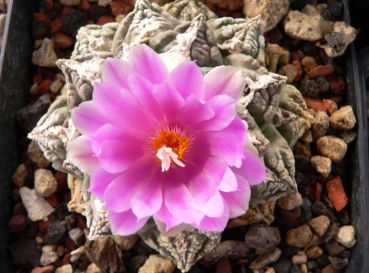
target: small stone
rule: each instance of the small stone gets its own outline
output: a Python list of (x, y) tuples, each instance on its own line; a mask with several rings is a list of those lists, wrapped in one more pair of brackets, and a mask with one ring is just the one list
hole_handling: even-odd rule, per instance
[(321, 76), (317, 77), (315, 81), (319, 88), (320, 92), (320, 94), (322, 94), (328, 92), (330, 89), (330, 84), (328, 80), (324, 76)]
[(331, 159), (330, 159), (326, 157), (316, 155), (316, 156), (311, 157), (310, 161), (313, 168), (324, 177), (328, 177), (331, 171), (331, 166), (332, 164)]
[(35, 180), (34, 178), (35, 189), (38, 194), (44, 197), (48, 197), (55, 193), (57, 190), (57, 182), (53, 175), (51, 171), (44, 169), (37, 169), (34, 174)]
[(225, 257), (228, 257), (233, 260), (238, 259), (242, 257), (245, 257), (250, 250), (250, 248), (245, 242), (233, 240), (227, 240), (220, 243), (220, 244), (215, 247), (215, 249), (205, 255), (203, 259), (203, 263), (211, 265), (214, 264), (221, 259)]
[(82, 11), (75, 9), (73, 9), (68, 12), (62, 15), (62, 31), (66, 34), (72, 36), (70, 37), (74, 37), (76, 36), (79, 29), (84, 25), (85, 25), (86, 19), (86, 13)]
[(44, 157), (43, 153), (40, 148), (36, 142), (32, 141), (28, 147), (27, 152), (28, 157), (35, 163), (36, 163), (39, 168), (45, 168), (49, 166), (50, 164), (50, 162)]
[(354, 141), (357, 135), (358, 134), (354, 131), (343, 131), (339, 134), (339, 138), (340, 138), (345, 141), (346, 144), (349, 144)]
[(258, 257), (254, 260), (251, 263), (249, 267), (252, 269), (259, 269), (264, 268), (269, 265), (276, 262), (281, 257), (282, 251), (278, 248), (277, 248), (274, 250), (269, 252), (262, 255)]
[(304, 68), (305, 72), (307, 72), (313, 69), (317, 66), (316, 62), (314, 58), (310, 56), (305, 56), (301, 61), (301, 63)]
[(330, 221), (328, 217), (324, 215), (321, 215), (312, 219), (308, 222), (309, 226), (313, 229), (315, 233), (319, 235), (321, 238), (325, 234), (330, 224)]
[(324, 137), (320, 137), (317, 141), (317, 148), (320, 154), (331, 159), (332, 161), (336, 162), (340, 162), (344, 157), (347, 151), (347, 145), (343, 140), (338, 138), (334, 136), (322, 136)]
[(265, 253), (271, 250), (275, 249), (281, 240), (280, 234), (278, 228), (260, 225), (256, 225), (251, 227), (247, 232), (245, 236), (245, 243), (251, 248), (256, 250), (256, 254), (260, 255)]
[(292, 64), (288, 64), (283, 66), (279, 69), (278, 74), (279, 74), (287, 77), (287, 83), (292, 83), (295, 79), (297, 75), (297, 68)]
[(349, 262), (348, 258), (332, 257), (328, 257), (328, 258), (331, 262), (331, 263), (335, 269), (340, 270), (341, 270), (348, 265), (348, 260)]
[(330, 124), (332, 128), (336, 129), (347, 130), (351, 129), (355, 126), (356, 122), (356, 119), (353, 111), (352, 106), (343, 106), (332, 114), (330, 118)]
[(304, 77), (301, 81), (301, 85), (300, 90), (303, 96), (311, 97), (314, 98), (318, 98), (320, 94), (320, 89), (318, 85), (315, 80), (311, 79), (308, 77)]
[(300, 268), (299, 266), (294, 264), (291, 269), (291, 272), (289, 273), (303, 273)]
[(53, 40), (56, 46), (61, 49), (65, 49), (70, 48), (73, 44), (73, 38), (63, 33), (59, 32), (58, 34), (57, 32), (53, 38)]
[(64, 82), (62, 80), (58, 79), (57, 79), (53, 81), (50, 87), (51, 92), (54, 93), (58, 93), (62, 88), (64, 84)]
[(86, 273), (102, 273), (102, 272), (98, 266), (95, 264), (93, 263), (89, 265), (86, 270)]
[(334, 101), (330, 99), (324, 99), (322, 100), (329, 114), (332, 115), (337, 109), (337, 103)]
[(59, 0), (59, 1), (62, 5), (71, 6), (76, 6), (80, 4), (81, 0)]
[(265, 50), (266, 52), (266, 61), (268, 70), (272, 72), (276, 72), (277, 70), (278, 65), (287, 65), (289, 61), (290, 55), (289, 51), (283, 48), (277, 44), (274, 44), (268, 43)]
[(65, 222), (61, 221), (57, 221), (57, 222), (52, 223), (48, 226), (47, 231), (47, 232), (44, 239), (46, 244), (51, 244), (55, 245), (56, 244), (61, 240), (62, 240), (66, 232), (66, 227)]
[(294, 255), (291, 260), (293, 264), (297, 264), (298, 265), (303, 264), (307, 262), (307, 256), (304, 254), (296, 254), (298, 255)]
[(62, 257), (64, 255), (65, 251), (64, 246), (59, 245), (59, 247), (58, 245), (56, 251), (59, 257)]
[(60, 267), (57, 268), (55, 272), (56, 273), (73, 273), (73, 269), (71, 264), (67, 264), (65, 265), (64, 265)]
[(44, 266), (51, 264), (58, 260), (58, 255), (56, 251), (55, 250), (55, 246), (51, 245), (46, 245), (42, 247), (42, 254), (40, 259), (40, 263)]
[(230, 262), (228, 258), (223, 258), (217, 263), (215, 273), (232, 273), (232, 268)]
[(324, 215), (328, 217), (330, 219), (331, 223), (337, 221), (337, 219), (334, 214), (323, 202), (319, 201), (315, 201), (312, 206), (312, 208), (313, 212), (317, 215)]
[(329, 117), (325, 111), (318, 111), (315, 115), (312, 126), (312, 131), (314, 139), (317, 139), (325, 135), (329, 127)]
[(114, 235), (113, 238), (114, 242), (120, 247), (122, 251), (128, 251), (132, 249), (137, 243), (139, 240), (139, 236), (137, 235), (124, 236)]
[(85, 255), (85, 246), (80, 246), (80, 247), (70, 252), (70, 261), (73, 263), (80, 259), (80, 258), (84, 253)]
[(334, 256), (338, 255), (344, 251), (345, 249), (346, 248), (337, 242), (338, 241), (333, 240), (332, 241), (326, 244), (325, 247), (326, 250), (329, 256)]
[(340, 273), (340, 272), (336, 270), (332, 264), (330, 264), (326, 266), (322, 269), (321, 273)]
[(302, 205), (302, 198), (300, 193), (296, 192), (298, 193), (294, 194), (287, 195), (278, 199), (278, 203), (277, 201), (278, 206), (286, 210), (292, 210)]
[(318, 246), (313, 246), (315, 247), (312, 247), (306, 250), (306, 254), (308, 259), (315, 259), (319, 257), (323, 254), (323, 250)]
[(98, 5), (104, 7), (108, 6), (109, 4), (109, 0), (98, 0)]
[(50, 266), (41, 267), (37, 267), (33, 269), (32, 269), (31, 273), (53, 273), (55, 271), (55, 267), (52, 265), (48, 265)]
[(83, 244), (84, 239), (84, 235), (83, 230), (77, 227), (72, 229), (67, 233), (72, 240), (77, 246)]
[(300, 247), (300, 248), (304, 247), (309, 244), (313, 236), (313, 235), (309, 226), (305, 224), (301, 226), (287, 231), (287, 245), (291, 246)]
[(56, 67), (56, 62), (58, 58), (54, 50), (54, 43), (51, 39), (47, 38), (44, 38), (41, 47), (32, 53), (32, 63), (35, 65), (43, 67)]
[(304, 99), (308, 107), (314, 109), (316, 111), (324, 111), (324, 113), (327, 109), (325, 105), (323, 104), (322, 100), (318, 99), (308, 98), (309, 97), (304, 97)]
[(315, 78), (319, 76), (324, 76), (332, 74), (334, 71), (334, 66), (330, 64), (325, 64), (327, 65), (320, 65), (311, 70), (307, 73), (307, 76), (310, 78)]
[(26, 229), (27, 227), (27, 221), (26, 216), (22, 214), (17, 214), (19, 215), (15, 215), (10, 219), (9, 224), (10, 231), (16, 233), (16, 232), (20, 232)]
[(20, 187), (24, 186), (24, 184), (28, 174), (27, 168), (25, 164), (20, 164), (17, 168), (12, 177), (12, 180), (15, 185), (20, 188)]
[(355, 236), (355, 230), (353, 226), (351, 225), (347, 226), (344, 226), (340, 227), (335, 239), (341, 244), (346, 247), (349, 248), (353, 247), (356, 243)]
[(288, 259), (284, 258), (278, 261), (278, 262), (274, 264), (274, 268), (275, 268), (277, 273), (289, 273), (291, 268), (291, 263)]
[(174, 272), (175, 268), (175, 266), (172, 261), (165, 259), (158, 255), (150, 255), (143, 266), (139, 269), (138, 273), (170, 273)]
[(52, 213), (53, 213), (54, 209), (50, 205), (44, 198), (37, 195), (35, 191), (30, 189), (26, 187), (22, 187), (19, 191), (22, 201), (23, 204), (27, 211), (28, 215), (28, 216), (31, 220), (32, 221), (36, 221), (44, 219), (46, 217)]
[(344, 209), (344, 208), (348, 203), (349, 200), (345, 192), (342, 182), (341, 177), (337, 176), (331, 180), (327, 183), (328, 198), (333, 204), (336, 210), (336, 211), (340, 211)]

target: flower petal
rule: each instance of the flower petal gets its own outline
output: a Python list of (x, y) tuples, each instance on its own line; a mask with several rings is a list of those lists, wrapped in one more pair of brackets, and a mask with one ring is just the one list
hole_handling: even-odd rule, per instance
[(178, 115), (177, 120), (179, 124), (182, 124), (188, 128), (189, 128), (194, 124), (196, 124), (200, 122), (208, 120), (214, 117), (215, 113), (214, 112), (206, 103), (202, 102), (198, 99), (192, 95), (187, 98), (185, 106), (183, 107)]
[(192, 95), (200, 99), (204, 98), (204, 92), (205, 88), (204, 81), (202, 73), (200, 69), (195, 62), (189, 62), (185, 62), (181, 63), (171, 72), (169, 76), (168, 83), (173, 89), (177, 90), (181, 93), (184, 98), (186, 98)]
[(139, 190), (135, 192), (131, 200), (132, 210), (135, 215), (140, 219), (146, 217), (151, 216), (157, 212), (162, 206), (163, 201), (162, 190), (162, 181), (161, 183), (162, 178), (160, 172), (155, 172), (153, 175), (149, 176), (145, 179), (147, 181), (142, 181), (139, 186)]
[(219, 186), (219, 190), (223, 192), (229, 192), (236, 191), (238, 188), (238, 184), (236, 176), (234, 173), (231, 169), (227, 167), (223, 177), (221, 181)]
[(222, 195), (221, 195), (218, 190), (213, 196), (211, 196), (205, 204), (200, 204), (194, 203), (196, 208), (207, 216), (210, 217), (220, 217), (224, 215), (225, 213), (225, 204)]
[(96, 132), (100, 127), (106, 123), (106, 118), (104, 118), (95, 105), (95, 102), (91, 101), (87, 101), (81, 103), (78, 107), (74, 108), (71, 113), (73, 123), (79, 131), (83, 134), (88, 136)]
[(140, 44), (132, 48), (129, 59), (135, 73), (139, 74), (149, 81), (154, 84), (159, 84), (163, 83), (166, 79), (168, 74), (166, 66), (157, 53), (151, 48), (144, 44)]
[(242, 76), (242, 72), (236, 68), (231, 66), (219, 66), (214, 68), (205, 75), (206, 97), (207, 98), (222, 94), (225, 94), (233, 98), (237, 99), (241, 96), (246, 84), (246, 79)]
[(137, 160), (143, 156), (143, 151), (142, 147), (135, 145), (131, 145), (131, 143), (126, 143), (122, 141), (118, 140), (106, 140), (101, 143), (101, 151), (98, 155), (99, 160), (101, 165), (103, 169), (110, 173), (117, 173), (125, 171), (128, 167), (134, 164)]
[(183, 221), (179, 218), (174, 217), (169, 211), (164, 202), (163, 202), (161, 207), (159, 211), (157, 211), (154, 215), (154, 219), (159, 221), (165, 225), (165, 232), (167, 232), (173, 228), (183, 223)]
[(179, 177), (173, 177), (173, 175), (170, 179), (164, 182), (164, 201), (166, 206), (171, 214), (176, 218), (182, 219), (183, 222), (190, 224), (199, 223), (203, 217), (203, 214), (196, 210), (193, 206), (193, 200), (190, 192), (186, 186), (182, 183), (178, 181)]
[(93, 192), (98, 198), (103, 199), (104, 193), (109, 184), (115, 179), (116, 179), (118, 175), (114, 174), (108, 173), (101, 169), (99, 169), (91, 174), (89, 191)]
[(208, 134), (207, 138), (209, 143), (210, 151), (213, 156), (223, 159), (228, 165), (237, 167), (241, 166), (244, 155), (244, 151), (243, 144), (239, 142), (239, 141), (234, 134), (223, 132), (213, 132)]
[(132, 70), (129, 63), (123, 60), (122, 60), (115, 58), (107, 58), (104, 63), (102, 67), (102, 76), (103, 82), (113, 83), (118, 85), (123, 88), (128, 88), (128, 78), (131, 73), (132, 73)]
[(266, 174), (266, 170), (265, 165), (262, 159), (261, 159), (255, 154), (251, 151), (247, 149), (245, 150), (244, 151), (244, 159), (242, 163), (242, 166), (238, 169), (234, 168), (233, 170), (238, 174), (246, 179), (250, 185), (257, 185), (261, 183), (262, 183), (265, 178)]
[(211, 217), (205, 216), (202, 220), (198, 226), (199, 229), (202, 230), (220, 232), (224, 231), (224, 230), (227, 224), (229, 216), (228, 212), (229, 210), (225, 203), (224, 213), (225, 214), (219, 217)]
[(211, 119), (207, 121), (199, 123), (196, 127), (200, 130), (209, 131), (214, 131), (221, 130), (230, 125), (230, 124), (234, 119), (237, 115), (236, 110), (236, 100), (226, 95), (218, 95), (208, 100), (209, 105), (215, 113), (215, 116)]
[(119, 127), (123, 128), (123, 130), (127, 129), (131, 132), (140, 131), (146, 131), (149, 123), (150, 125), (150, 120), (148, 116), (141, 109), (141, 108), (131, 93), (127, 90), (120, 88), (118, 85), (109, 83), (96, 83), (94, 87), (93, 98), (95, 104), (104, 117)]
[(94, 172), (99, 166), (99, 162), (97, 158), (94, 154), (91, 147), (91, 140), (84, 136), (80, 136), (70, 142), (67, 149), (68, 153), (67, 158), (80, 169), (83, 173), (90, 174)]
[(121, 236), (125, 236), (133, 234), (140, 230), (146, 223), (148, 219), (148, 218), (139, 219), (133, 214), (131, 210), (129, 210), (124, 212), (118, 213), (116, 213), (109, 211), (108, 216), (111, 227), (113, 234), (119, 235)]
[(230, 218), (234, 218), (242, 215), (245, 214), (249, 206), (249, 204), (251, 193), (250, 187), (246, 179), (242, 178), (241, 176), (237, 176), (239, 188), (237, 191), (231, 192), (222, 192), (222, 195), (225, 201), (229, 207), (229, 216)]
[(156, 85), (153, 94), (158, 103), (163, 114), (163, 120), (167, 121), (167, 123), (174, 121), (176, 117), (179, 112), (183, 107), (185, 105), (185, 101), (183, 97), (176, 90), (172, 90), (167, 84), (164, 84), (160, 85)]

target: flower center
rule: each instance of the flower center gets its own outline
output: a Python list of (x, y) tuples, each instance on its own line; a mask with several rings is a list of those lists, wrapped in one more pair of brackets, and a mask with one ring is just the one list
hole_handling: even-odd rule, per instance
[(181, 167), (185, 167), (185, 164), (180, 160), (183, 160), (186, 151), (190, 145), (191, 141), (191, 137), (187, 136), (177, 128), (173, 130), (161, 130), (157, 135), (151, 142), (151, 146), (156, 153), (157, 158), (161, 161), (162, 172), (169, 170), (171, 162), (177, 165)]

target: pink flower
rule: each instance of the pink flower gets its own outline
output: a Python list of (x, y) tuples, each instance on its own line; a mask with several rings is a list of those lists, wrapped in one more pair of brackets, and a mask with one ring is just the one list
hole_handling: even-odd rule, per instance
[(139, 45), (133, 48), (128, 62), (116, 59), (107, 59), (102, 70), (103, 83), (95, 83), (92, 101), (84, 102), (72, 112), (72, 120), (82, 135), (70, 143), (68, 157), (85, 173), (91, 176), (90, 191), (104, 201), (113, 233), (123, 235), (133, 234), (143, 227), (149, 218), (153, 217), (161, 230), (168, 231), (186, 224), (202, 230), (213, 231), (223, 231), (228, 219), (242, 215), (247, 210), (250, 197), (250, 186), (261, 183), (265, 175), (265, 168), (262, 160), (244, 146), (247, 144), (247, 125), (236, 114), (236, 103), (243, 91), (245, 82), (240, 72), (233, 67), (223, 66), (212, 69), (205, 77), (195, 62), (184, 62), (169, 72), (158, 54), (145, 45)]

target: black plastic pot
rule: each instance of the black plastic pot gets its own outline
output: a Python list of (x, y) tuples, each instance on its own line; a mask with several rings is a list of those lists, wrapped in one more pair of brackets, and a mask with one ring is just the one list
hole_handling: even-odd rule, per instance
[[(24, 105), (26, 96), (29, 91), (31, 80), (31, 55), (33, 47), (31, 33), (32, 15), (31, 10), (32, 0), (9, 0), (8, 15), (6, 26), (4, 44), (0, 58), (0, 273), (13, 273), (7, 249), (8, 238), (8, 224), (11, 205), (11, 176), (17, 166), (18, 158), (16, 122), (15, 113)], [(357, 131), (358, 135), (354, 150), (351, 154), (352, 167), (348, 176), (351, 184), (351, 203), (352, 223), (356, 229), (357, 243), (353, 250), (349, 266), (344, 273), (365, 273), (369, 272), (369, 215), (369, 179), (368, 140), (365, 89), (365, 79), (369, 77), (369, 49), (360, 55), (359, 61), (361, 75), (359, 72), (355, 49), (352, 44), (347, 55), (347, 103), (353, 106), (358, 122)], [(343, 0), (345, 7), (345, 21), (350, 22), (348, 0)]]
[(30, 10), (31, 0), (10, 0), (8, 3), (8, 12), (3, 43), (0, 58), (0, 273), (8, 273), (12, 272), (7, 246), (8, 240), (8, 220), (11, 207), (11, 176), (15, 169), (18, 161), (18, 153), (16, 131), (16, 124), (15, 113), (24, 105), (26, 95), (30, 87), (31, 67), (30, 62), (32, 49), (31, 24), (32, 14)]

